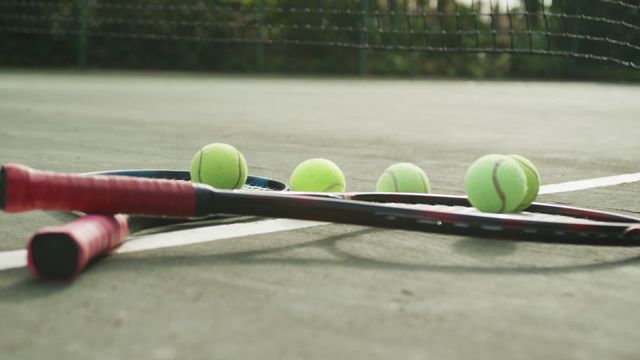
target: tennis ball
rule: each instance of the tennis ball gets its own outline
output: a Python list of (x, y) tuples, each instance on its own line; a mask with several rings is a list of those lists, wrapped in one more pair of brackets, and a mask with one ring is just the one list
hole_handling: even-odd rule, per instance
[(464, 184), (465, 191), (472, 205), (479, 210), (485, 212), (500, 213), (511, 212), (517, 209), (527, 192), (526, 177), (518, 162), (509, 156), (491, 154), (484, 156), (474, 162), (468, 170), (465, 177)]
[(519, 205), (516, 209), (516, 211), (520, 211), (526, 209), (536, 198), (539, 190), (540, 182), (540, 175), (537, 169), (533, 163), (529, 160), (519, 155), (508, 155), (516, 161), (523, 171), (525, 175), (527, 187), (527, 191), (524, 197)]
[(319, 158), (307, 160), (299, 164), (293, 171), (290, 178), (290, 189), (294, 191), (327, 192), (341, 192), (345, 191), (346, 185), (344, 175), (338, 166), (330, 160)]
[(428, 177), (424, 171), (415, 165), (410, 163), (398, 163), (388, 167), (379, 178), (376, 185), (376, 190), (380, 192), (397, 192), (420, 193), (426, 193), (430, 192), (430, 182)]
[(247, 167), (245, 158), (236, 148), (230, 145), (221, 143), (215, 143), (204, 146), (194, 156), (191, 162), (190, 173), (192, 181), (209, 185), (219, 189), (237, 189), (243, 186), (247, 178)]

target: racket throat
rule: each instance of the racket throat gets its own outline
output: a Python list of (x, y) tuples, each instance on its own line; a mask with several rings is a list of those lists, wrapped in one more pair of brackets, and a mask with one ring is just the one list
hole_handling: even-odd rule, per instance
[(195, 193), (195, 202), (194, 217), (202, 217), (210, 215), (216, 213), (221, 213), (225, 211), (222, 209), (218, 206), (219, 202), (217, 198), (219, 189), (214, 191), (210, 186), (204, 185), (198, 183), (194, 183), (193, 186)]

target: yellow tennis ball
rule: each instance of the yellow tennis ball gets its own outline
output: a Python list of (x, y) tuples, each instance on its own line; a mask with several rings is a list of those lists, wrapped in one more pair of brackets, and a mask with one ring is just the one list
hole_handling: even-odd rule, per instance
[(430, 192), (430, 182), (428, 177), (422, 169), (411, 163), (398, 163), (388, 167), (379, 178), (376, 185), (376, 190), (380, 192), (396, 192), (419, 193), (426, 193)]
[(209, 185), (219, 189), (237, 189), (243, 186), (247, 178), (247, 165), (244, 156), (234, 147), (230, 145), (221, 143), (215, 143), (204, 146), (194, 156), (191, 162), (190, 173), (192, 181)]
[(529, 160), (519, 155), (508, 155), (516, 161), (523, 171), (525, 175), (527, 187), (527, 191), (524, 197), (519, 205), (516, 209), (516, 211), (520, 211), (526, 209), (537, 197), (540, 185), (540, 175), (535, 165)]
[(471, 204), (480, 211), (487, 212), (498, 213), (511, 212), (517, 209), (524, 197), (527, 191), (526, 178), (524, 172), (518, 164), (516, 160), (508, 156), (491, 154), (484, 156), (473, 163), (466, 173), (464, 184), (465, 190)]
[(346, 187), (346, 182), (343, 174), (339, 167), (330, 160), (319, 158), (307, 160), (299, 164), (293, 171), (290, 178), (290, 189), (294, 191), (325, 192), (344, 192)]

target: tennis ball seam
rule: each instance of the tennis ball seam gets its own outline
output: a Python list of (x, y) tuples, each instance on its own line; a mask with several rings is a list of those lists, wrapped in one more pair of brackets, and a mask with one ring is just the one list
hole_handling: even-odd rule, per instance
[(419, 175), (422, 181), (422, 185), (425, 193), (428, 193), (429, 191), (429, 189), (427, 189), (427, 180), (425, 178), (425, 174), (424, 174), (421, 172), (419, 172)]
[(321, 158), (315, 158), (306, 160), (296, 166), (291, 174), (290, 181), (290, 189), (294, 191), (334, 192), (345, 191), (346, 182), (344, 178), (344, 175), (338, 166), (330, 160)]
[(237, 150), (236, 153), (236, 161), (238, 165), (238, 169), (236, 182), (234, 186), (232, 187), (235, 189), (237, 189), (240, 184), (239, 185), (241, 178), (242, 180), (242, 164), (240, 156), (240, 154)]
[[(385, 171), (385, 174), (388, 174), (391, 178), (393, 182), (394, 193), (395, 192), (399, 192), (399, 186), (397, 178), (394, 172), (392, 171), (387, 171), (389, 170)], [(421, 185), (423, 189), (423, 190), (426, 194), (428, 192), (426, 182), (427, 184), (427, 181), (422, 173), (418, 173), (419, 178), (420, 177), (421, 181)]]
[(524, 172), (527, 189), (525, 195), (516, 209), (516, 211), (521, 211), (527, 209), (537, 197), (539, 191), (540, 183), (540, 175), (537, 169), (534, 164), (527, 159), (522, 156), (513, 154), (508, 156), (514, 159), (519, 166)]
[(198, 153), (199, 158), (197, 174), (198, 180), (197, 178), (196, 182), (202, 182), (202, 177), (201, 173), (203, 158), (203, 149), (201, 149)]
[(529, 166), (524, 162), (517, 159), (514, 159), (519, 162), (518, 163), (532, 172), (532, 173), (537, 174), (537, 171), (532, 168)]
[(339, 187), (343, 184), (337, 183), (335, 183), (331, 185), (324, 189), (322, 192), (331, 192), (329, 191), (333, 189), (334, 188)]
[(394, 173), (391, 171), (386, 170), (385, 173), (389, 175), (391, 177), (393, 184), (394, 191), (397, 192), (399, 191), (399, 187), (397, 179)]
[(192, 181), (207, 184), (216, 188), (225, 189), (233, 189), (240, 188), (244, 185), (248, 172), (245, 159), (241, 152), (231, 145), (220, 143), (213, 143), (200, 148), (193, 158), (190, 172)]
[(387, 168), (378, 179), (376, 186), (376, 191), (399, 192), (405, 192), (428, 193), (430, 189), (429, 179), (426, 173), (420, 168), (414, 164), (410, 163), (396, 163)]
[[(242, 179), (246, 179), (248, 170), (246, 163), (246, 160), (242, 154), (238, 151), (239, 171), (239, 182), (242, 182)], [(239, 184), (239, 188), (245, 184), (241, 183), (243, 184)]]
[(495, 190), (500, 200), (501, 204), (500, 210), (499, 211), (500, 213), (504, 212), (504, 211), (506, 207), (506, 195), (502, 189), (502, 188), (499, 182), (498, 175), (498, 169), (500, 166), (504, 161), (503, 160), (499, 160), (495, 163), (492, 175), (492, 180), (494, 187)]

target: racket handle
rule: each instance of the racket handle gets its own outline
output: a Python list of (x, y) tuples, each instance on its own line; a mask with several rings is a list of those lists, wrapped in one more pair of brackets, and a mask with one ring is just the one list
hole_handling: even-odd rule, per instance
[(28, 257), (28, 268), (35, 277), (47, 281), (67, 281), (72, 279), (76, 276), (89, 264), (91, 260), (119, 246), (124, 240), (128, 233), (127, 216), (123, 215), (108, 216), (104, 215), (88, 215), (61, 226), (45, 227), (36, 232), (27, 245)]
[(110, 214), (122, 213), (174, 217), (192, 217), (196, 210), (196, 187), (191, 182), (159, 179), (148, 179), (123, 176), (89, 176), (49, 172), (34, 170), (22, 165), (9, 164), (2, 167), (0, 174), (0, 208), (7, 212), (17, 212), (37, 210), (80, 211), (87, 213)]

